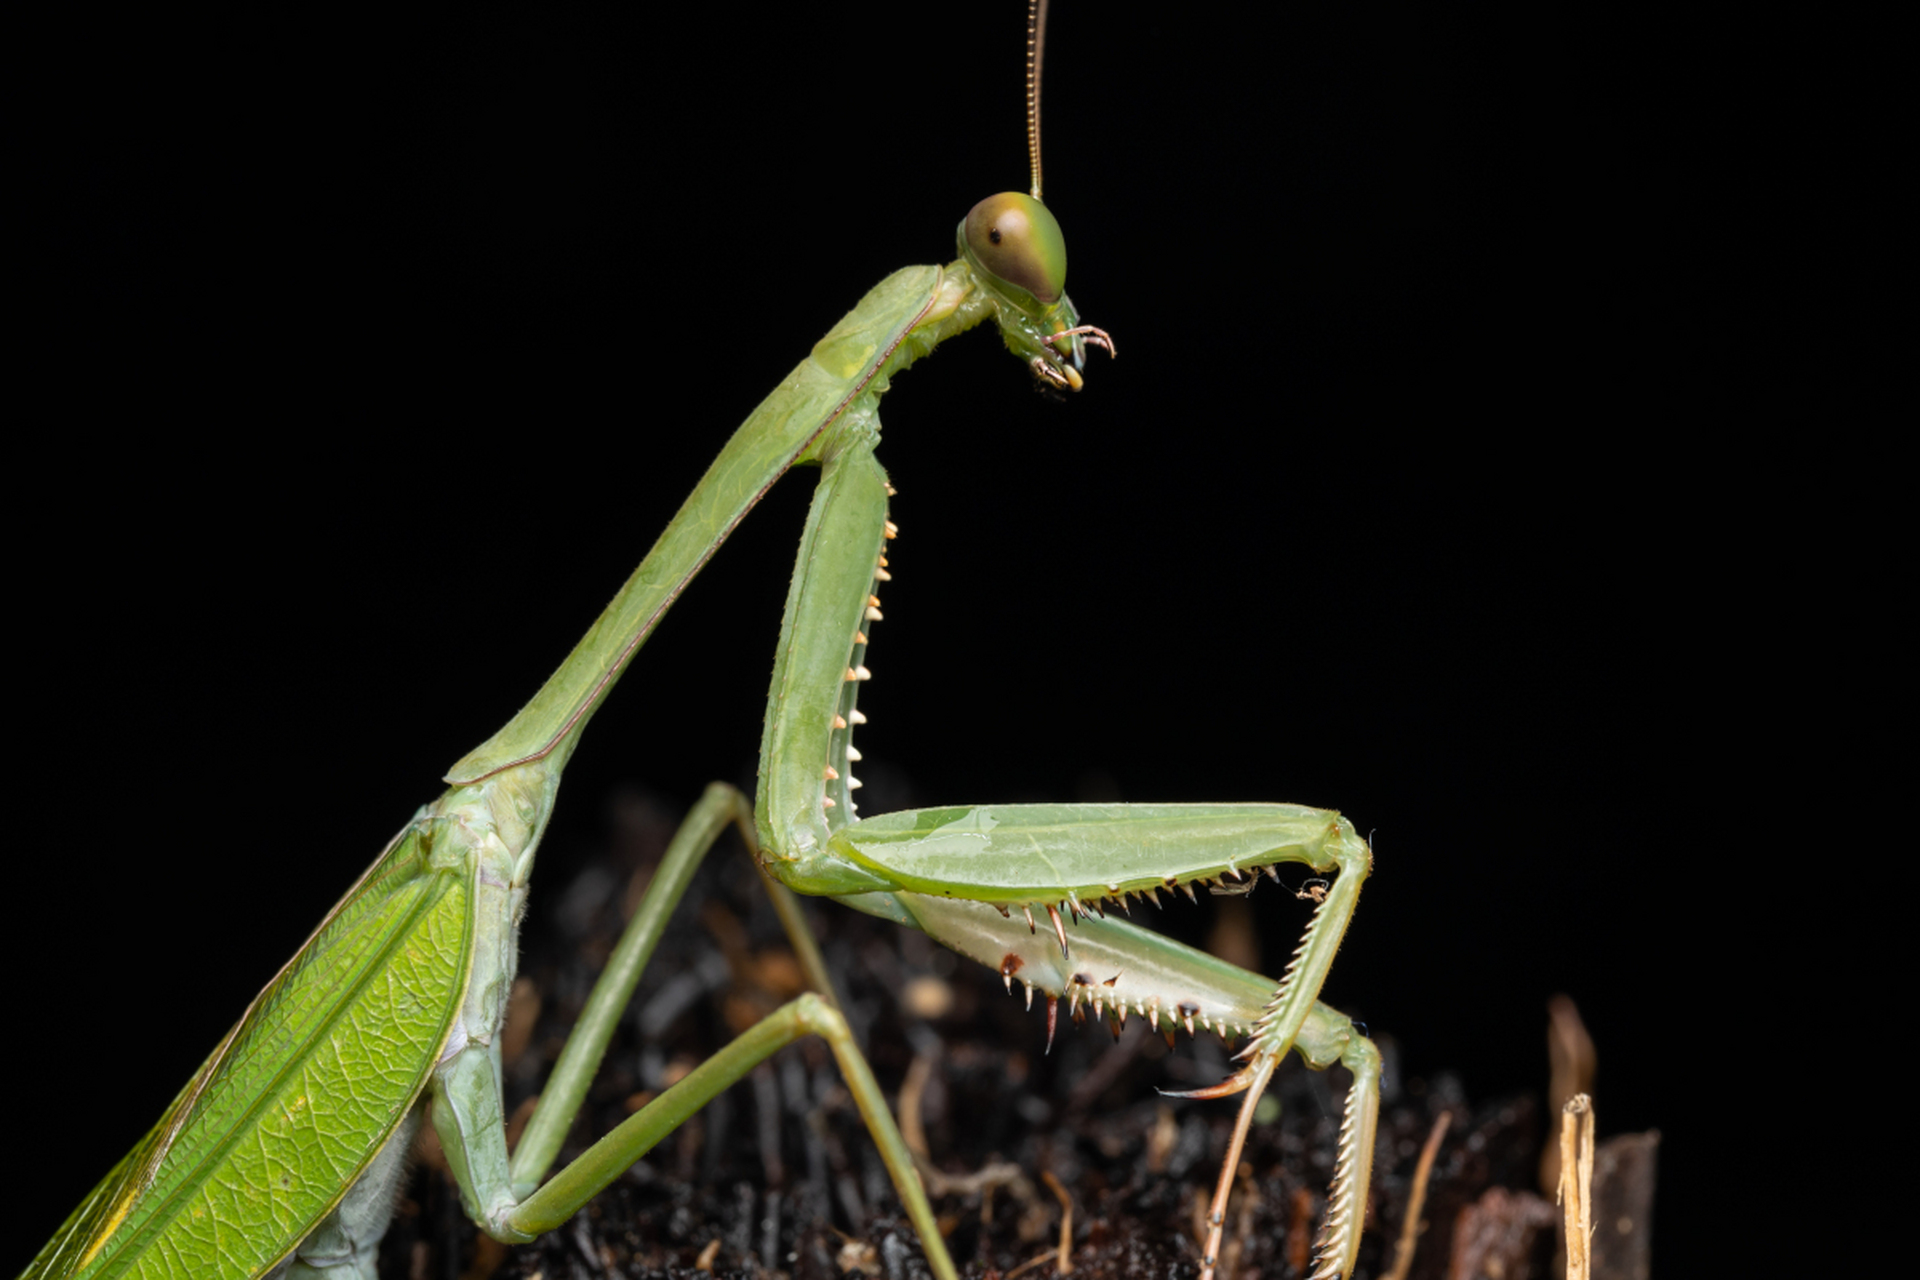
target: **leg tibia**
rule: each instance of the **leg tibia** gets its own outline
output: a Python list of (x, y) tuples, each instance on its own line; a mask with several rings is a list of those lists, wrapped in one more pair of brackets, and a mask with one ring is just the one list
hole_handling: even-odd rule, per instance
[(1316, 1266), (1308, 1280), (1332, 1280), (1353, 1275), (1365, 1213), (1377, 1127), (1381, 1058), (1370, 1040), (1355, 1033), (1341, 1061), (1352, 1073), (1340, 1134), (1334, 1178), (1329, 1191), (1327, 1218), (1316, 1246)]
[(952, 1280), (956, 1274), (904, 1143), (869, 1068), (859, 1052), (842, 1016), (818, 996), (807, 994), (776, 1010), (620, 1125), (505, 1216), (510, 1229), (529, 1238), (560, 1225), (616, 1177), (715, 1096), (779, 1049), (811, 1033), (825, 1039), (838, 1061), (849, 1090), (878, 1147), (908, 1214), (920, 1235), (931, 1267), (941, 1280)]
[[(1019, 912), (1004, 915), (991, 904), (913, 894), (865, 894), (842, 899), (848, 906), (920, 929), (937, 942), (998, 972), (1011, 991), (1018, 983), (1030, 1004), (1035, 994), (1068, 1001), (1070, 1013), (1084, 1007), (1102, 1018), (1145, 1017), (1156, 1030), (1193, 1033), (1211, 1029), (1224, 1037), (1251, 1036), (1275, 993), (1275, 981), (1136, 925), (1115, 919), (1083, 918), (1069, 929), (1071, 949), (1064, 955), (1050, 931), (1032, 932)], [(1345, 1049), (1342, 1015), (1311, 1002), (1296, 1041), (1304, 1057), (1316, 1065), (1331, 1065)]]
[(1283, 1055), (1294, 1043), (1320, 991), (1354, 911), (1360, 889), (1371, 866), (1370, 851), (1365, 843), (1356, 836), (1339, 842), (1331, 849), (1341, 872), (1316, 909), (1277, 988), (1267, 1006), (1257, 1030), (1258, 1052)]
[(751, 808), (743, 795), (732, 786), (711, 784), (677, 831), (572, 1032), (513, 1156), (512, 1187), (522, 1197), (536, 1187), (554, 1160), (603, 1057), (614, 1030), (669, 918), (706, 853), (729, 823), (735, 824), (752, 851)]

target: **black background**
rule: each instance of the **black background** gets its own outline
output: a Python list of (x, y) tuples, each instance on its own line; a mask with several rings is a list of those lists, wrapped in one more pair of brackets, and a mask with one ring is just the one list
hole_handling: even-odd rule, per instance
[[(1068, 234), (1073, 298), (1120, 346), (1070, 402), (1047, 400), (992, 336), (969, 334), (899, 379), (882, 412), (901, 528), (860, 742), (880, 781), (915, 801), (1286, 799), (1340, 808), (1375, 840), (1376, 868), (1324, 997), (1400, 1043), (1409, 1072), (1458, 1069), (1476, 1098), (1545, 1085), (1545, 1000), (1573, 994), (1599, 1043), (1602, 1133), (1662, 1128), (1662, 1267), (1684, 1266), (1714, 1160), (1701, 1121), (1714, 1068), (1675, 1053), (1700, 1026), (1704, 943), (1674, 859), (1717, 858), (1712, 575), (1729, 533), (1668, 453), (1680, 370), (1708, 344), (1686, 262), (1701, 229), (1663, 184), (1672, 149), (1642, 149), (1665, 54), (1620, 66), (1604, 23), (1368, 4), (1132, 15), (1068, 0), (1054, 16), (1046, 100), (1047, 197)], [(13, 1140), (40, 1168), (13, 1235), (28, 1250), (143, 1131), (234, 1018), (448, 767), (520, 706), (626, 576), (731, 428), (873, 282), (903, 264), (951, 259), (953, 227), (980, 196), (1025, 185), (1020, 4), (938, 9), (459, 11), (370, 20), (325, 14), (71, 26), (45, 40), (36, 260), (50, 266), (29, 373), (43, 406), (16, 455), (16, 641), (24, 640), (16, 989), (39, 1104), (17, 1114)], [(700, 577), (587, 735), (543, 855), (543, 881), (593, 850), (612, 788), (634, 783), (686, 804), (708, 779), (750, 780), (779, 614), (809, 480), (781, 485)], [(1282, 967), (1300, 915), (1275, 894), (1265, 967)]]

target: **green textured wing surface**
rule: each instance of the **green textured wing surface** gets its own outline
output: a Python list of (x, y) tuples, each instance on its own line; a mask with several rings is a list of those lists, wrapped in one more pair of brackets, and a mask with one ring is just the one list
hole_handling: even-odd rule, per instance
[(411, 827), (368, 871), (260, 995), (138, 1147), (96, 1186), (22, 1277), (253, 1277), (276, 1265), (337, 1203), (417, 1099), (448, 1034), (471, 958), (470, 884), (459, 872), (428, 868), (420, 833)]

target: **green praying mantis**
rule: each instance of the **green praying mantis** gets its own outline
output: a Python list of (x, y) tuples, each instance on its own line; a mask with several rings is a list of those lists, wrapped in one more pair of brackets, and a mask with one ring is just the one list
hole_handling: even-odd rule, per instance
[[(991, 967), (1025, 995), (1168, 1026), (1248, 1035), (1244, 1069), (1203, 1096), (1245, 1095), (1211, 1212), (1206, 1268), (1218, 1252), (1232, 1170), (1262, 1089), (1286, 1052), (1354, 1072), (1316, 1276), (1351, 1274), (1370, 1167), (1379, 1059), (1349, 1021), (1316, 1001), (1370, 863), (1366, 843), (1335, 813), (1287, 805), (964, 805), (858, 818), (855, 734), (870, 634), (884, 624), (890, 486), (876, 459), (878, 400), (892, 377), (946, 338), (993, 319), (1008, 345), (1045, 385), (1079, 390), (1088, 346), (1113, 347), (1104, 332), (1081, 324), (1064, 291), (1064, 243), (1039, 196), (1038, 85), (1044, 11), (1032, 15), (1029, 101), (1034, 187), (981, 202), (962, 224), (957, 262), (900, 271), (870, 292), (737, 431), (652, 551), (566, 663), (506, 727), (448, 771), (448, 792), (416, 814), (237, 1024), (143, 1142), (102, 1181), (30, 1266), (28, 1275), (369, 1275), (402, 1157), (429, 1109), (470, 1215), (497, 1239), (526, 1240), (562, 1222), (695, 1109), (782, 1045), (817, 1034), (831, 1046), (938, 1276), (955, 1272), (879, 1088), (851, 1040), (788, 891), (827, 896), (915, 929)], [(498, 1034), (531, 872), (565, 766), (588, 720), (684, 587), (768, 487), (794, 465), (821, 470), (780, 629), (754, 802), (716, 786), (687, 819), (515, 1150), (506, 1150), (499, 1090)], [(815, 988), (750, 1031), (556, 1175), (549, 1171), (619, 1013), (692, 869), (729, 824), (750, 838)], [(1268, 980), (1104, 915), (1108, 906), (1210, 883), (1240, 884), (1293, 861), (1334, 877), (1283, 977)]]

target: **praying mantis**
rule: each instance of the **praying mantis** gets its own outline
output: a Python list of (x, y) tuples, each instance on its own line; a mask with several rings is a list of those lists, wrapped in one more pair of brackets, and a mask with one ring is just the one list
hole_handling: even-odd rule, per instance
[[(1348, 1059), (1360, 1082), (1350, 1096), (1350, 1135), (1342, 1144), (1346, 1235), (1334, 1229), (1322, 1274), (1349, 1272), (1357, 1225), (1356, 1195), (1364, 1202), (1369, 1067), (1365, 1042), (1337, 1015), (1312, 1003), (1367, 869), (1366, 845), (1331, 813), (1280, 806), (1154, 807), (1097, 813), (1068, 806), (968, 806), (842, 826), (855, 801), (850, 789), (866, 623), (883, 624), (873, 582), (886, 529), (883, 480), (871, 469), (871, 430), (848, 425), (866, 409), (856, 396), (830, 405), (827, 423), (771, 461), (750, 462), (755, 478), (775, 473), (796, 458), (822, 462), (834, 484), (855, 486), (858, 510), (819, 497), (782, 640), (765, 740), (757, 843), (770, 871), (804, 889), (857, 900), (853, 905), (914, 926), (1052, 998), (1124, 1000), (1133, 1016), (1265, 1026), (1270, 1034), (1242, 1082), (1250, 1095), (1241, 1125), (1279, 1054), (1296, 1047), (1317, 1066)], [(1078, 918), (1111, 895), (1159, 892), (1221, 877), (1236, 883), (1283, 858), (1338, 874), (1285, 985), (1253, 979), (1105, 920)], [(525, 814), (523, 832), (500, 838), (512, 856), (474, 871), (469, 896), (506, 886), (510, 920), (557, 784), (557, 770), (605, 685), (574, 673), (590, 691), (532, 716), (508, 749), (449, 775), (458, 793), (507, 786), (506, 796), (463, 794), (409, 826), (417, 845), (440, 827), (502, 827), (500, 813)], [(876, 304), (880, 341), (859, 324), (838, 330), (817, 348), (815, 362), (856, 392), (891, 375), (845, 353), (937, 336), (925, 326), (979, 320), (976, 277), (947, 290), (938, 277), (915, 276), (897, 287), (908, 298)], [(114, 1262), (118, 1226), (138, 1217), (145, 1191), (128, 1183), (110, 1193), (77, 1250), (91, 1267)], [(1007, 885), (969, 865), (971, 851), (1008, 841), (1056, 869), (1045, 882)], [(1051, 383), (1077, 383), (1080, 359), (1064, 360), (1052, 335), (1078, 327), (1060, 316), (1055, 329), (1023, 334), (1020, 355)], [(520, 1231), (498, 1182), (466, 1169), (480, 1212), (497, 1231)], [(454, 1111), (463, 1091), (485, 1094), (484, 1052), (439, 1085)], [(1062, 876), (1066, 847), (1110, 842), (1117, 854)], [(248, 1273), (275, 1266), (299, 1240), (281, 1239), (241, 1267)], [(486, 1044), (488, 1010), (477, 1008), (463, 1032), (469, 1045)], [(917, 1214), (936, 1272), (951, 1274), (926, 1216)], [(511, 934), (493, 939), (495, 977), (511, 970)], [(833, 1030), (828, 1005), (796, 1013), (807, 1028)], [(676, 564), (702, 562), (715, 540), (710, 536)], [(869, 1120), (882, 1132), (890, 1125), (881, 1106), (869, 1106)], [(914, 1193), (895, 1153), (895, 1171), (910, 1207)], [(708, 513), (712, 495), (700, 492), (685, 510)], [(737, 798), (713, 806), (722, 817), (737, 817)], [(383, 1145), (402, 1130), (403, 1116), (378, 1134)], [(445, 1055), (458, 1037), (447, 1029), (434, 1056)], [(630, 656), (631, 625), (613, 651)], [(847, 588), (849, 577), (867, 577), (858, 594)], [(423, 1078), (399, 1108), (408, 1115)], [(496, 782), (518, 769), (524, 780)]]

